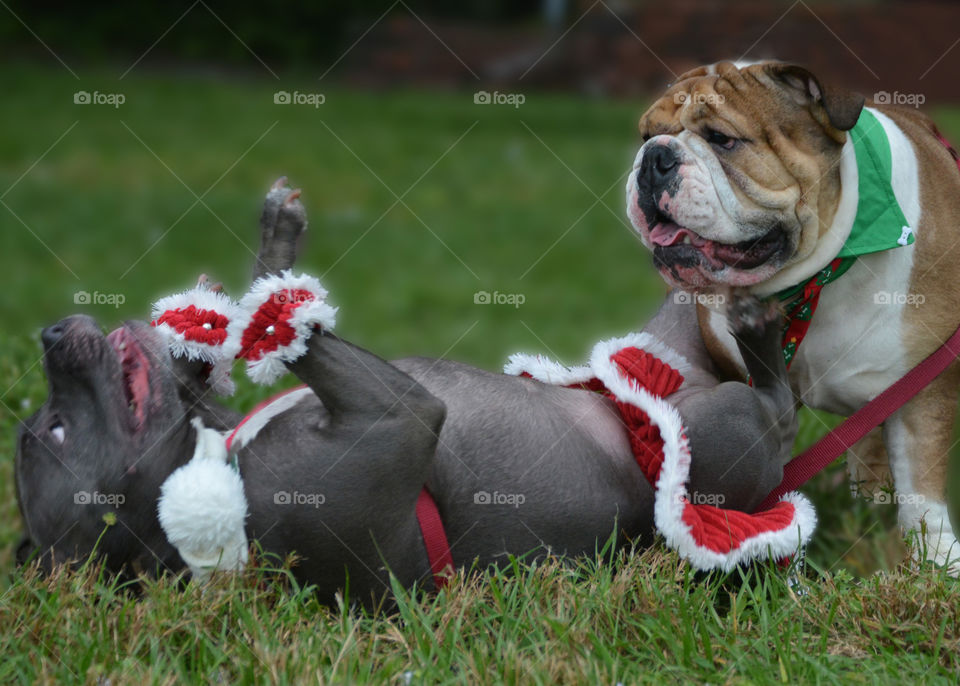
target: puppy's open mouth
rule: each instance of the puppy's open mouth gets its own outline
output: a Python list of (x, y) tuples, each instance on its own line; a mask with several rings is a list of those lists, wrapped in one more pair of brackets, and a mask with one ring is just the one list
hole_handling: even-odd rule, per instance
[(126, 326), (117, 329), (109, 334), (106, 339), (115, 352), (121, 367), (123, 387), (132, 429), (137, 432), (143, 427), (146, 414), (146, 406), (150, 391), (149, 376), (149, 360), (135, 336)]
[(761, 266), (786, 248), (786, 233), (779, 224), (760, 237), (736, 243), (722, 243), (706, 239), (695, 232), (676, 224), (664, 215), (658, 217), (650, 231), (650, 240), (654, 247), (653, 251), (656, 263), (665, 267), (678, 265), (689, 266), (700, 263), (716, 271), (727, 267), (743, 270), (748, 270)]

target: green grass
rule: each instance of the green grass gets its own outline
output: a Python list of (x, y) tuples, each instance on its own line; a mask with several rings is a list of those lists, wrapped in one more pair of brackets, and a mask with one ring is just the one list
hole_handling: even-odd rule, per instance
[[(170, 580), (147, 583), (138, 599), (92, 569), (42, 580), (13, 569), (12, 556), (20, 529), (12, 478), (15, 423), (44, 399), (38, 328), (74, 311), (87, 311), (109, 328), (126, 318), (144, 318), (153, 298), (186, 286), (205, 271), (237, 293), (244, 287), (257, 243), (256, 219), (264, 189), (282, 173), (303, 189), (312, 229), (299, 266), (321, 277), (341, 310), (339, 333), (384, 356), (443, 355), (496, 370), (511, 351), (527, 350), (578, 363), (596, 339), (638, 328), (666, 292), (623, 220), (623, 182), (634, 153), (638, 102), (599, 102), (530, 93), (521, 109), (474, 106), (471, 94), (361, 93), (325, 88), (326, 103), (318, 109), (273, 105), (274, 90), (318, 90), (309, 80), (281, 83), (135, 71), (122, 81), (105, 71), (77, 82), (63, 72), (28, 67), (7, 76), (0, 122), (0, 195), (13, 214), (0, 205), (0, 401), (0, 653), (0, 681), (174, 683), (183, 681), (342, 682), (422, 682), (601, 683), (691, 680), (702, 682), (835, 681), (901, 681), (908, 675), (945, 676), (960, 670), (960, 589), (934, 570), (898, 567), (903, 551), (892, 508), (852, 499), (839, 464), (805, 488), (818, 505), (821, 527), (810, 549), (802, 597), (791, 591), (781, 571), (751, 570), (746, 579), (698, 578), (659, 547), (618, 560), (527, 568), (462, 578), (447, 592), (418, 599), (402, 593), (398, 614), (367, 614), (319, 607), (308, 590), (264, 580), (262, 567), (207, 588), (182, 591)], [(76, 90), (125, 93), (120, 109), (71, 104)], [(813, 442), (836, 418), (804, 412), (798, 448)], [(524, 294), (521, 308), (473, 304), (479, 290)], [(121, 307), (74, 305), (79, 290), (124, 296)], [(243, 382), (233, 405), (246, 409), (264, 392)], [(945, 131), (959, 138), (960, 114), (949, 110), (935, 115)]]

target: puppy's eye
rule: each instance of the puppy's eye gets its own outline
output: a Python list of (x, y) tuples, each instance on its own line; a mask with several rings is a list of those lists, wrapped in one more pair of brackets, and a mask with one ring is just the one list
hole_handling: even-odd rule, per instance
[(707, 129), (705, 135), (705, 139), (711, 144), (728, 150), (733, 148), (737, 144), (737, 139), (733, 138), (713, 129)]
[(62, 424), (58, 420), (50, 426), (49, 431), (52, 438), (59, 444), (63, 444), (65, 437), (65, 430)]

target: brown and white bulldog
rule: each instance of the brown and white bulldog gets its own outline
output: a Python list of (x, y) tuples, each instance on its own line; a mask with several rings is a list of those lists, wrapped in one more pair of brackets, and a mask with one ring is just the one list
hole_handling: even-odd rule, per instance
[[(845, 274), (823, 287), (817, 310), (789, 371), (798, 399), (808, 406), (844, 415), (853, 413), (940, 346), (960, 325), (960, 175), (956, 162), (928, 118), (914, 109), (877, 105), (852, 92), (827, 88), (809, 71), (789, 63), (769, 62), (741, 65), (725, 62), (684, 73), (642, 117), (638, 126), (644, 140), (627, 183), (627, 210), (632, 223), (665, 280), (683, 291), (722, 293), (731, 287), (746, 287), (758, 295), (770, 295), (810, 281), (853, 241), (853, 230), (869, 233), (874, 222), (863, 222), (863, 212), (889, 212), (903, 220), (885, 249), (860, 253)], [(960, 549), (946, 510), (945, 482), (960, 382), (960, 364), (955, 364), (847, 453), (852, 480), (877, 498), (897, 501), (901, 527), (921, 533), (919, 552), (926, 558), (960, 571)], [(705, 307), (702, 298), (696, 310), (706, 344), (720, 367), (741, 374), (744, 367), (720, 306)], [(888, 144), (871, 151), (876, 168), (887, 168), (887, 192), (865, 192), (859, 183), (869, 177), (867, 155), (857, 146), (865, 126), (880, 126)], [(893, 499), (880, 488), (891, 480), (897, 492)]]

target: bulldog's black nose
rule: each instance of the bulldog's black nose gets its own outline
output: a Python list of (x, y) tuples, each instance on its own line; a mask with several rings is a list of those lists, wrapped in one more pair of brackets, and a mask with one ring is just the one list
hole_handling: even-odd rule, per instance
[(638, 183), (644, 177), (652, 188), (657, 188), (665, 183), (672, 172), (679, 164), (679, 157), (672, 147), (668, 145), (655, 145), (644, 152), (638, 175)]

